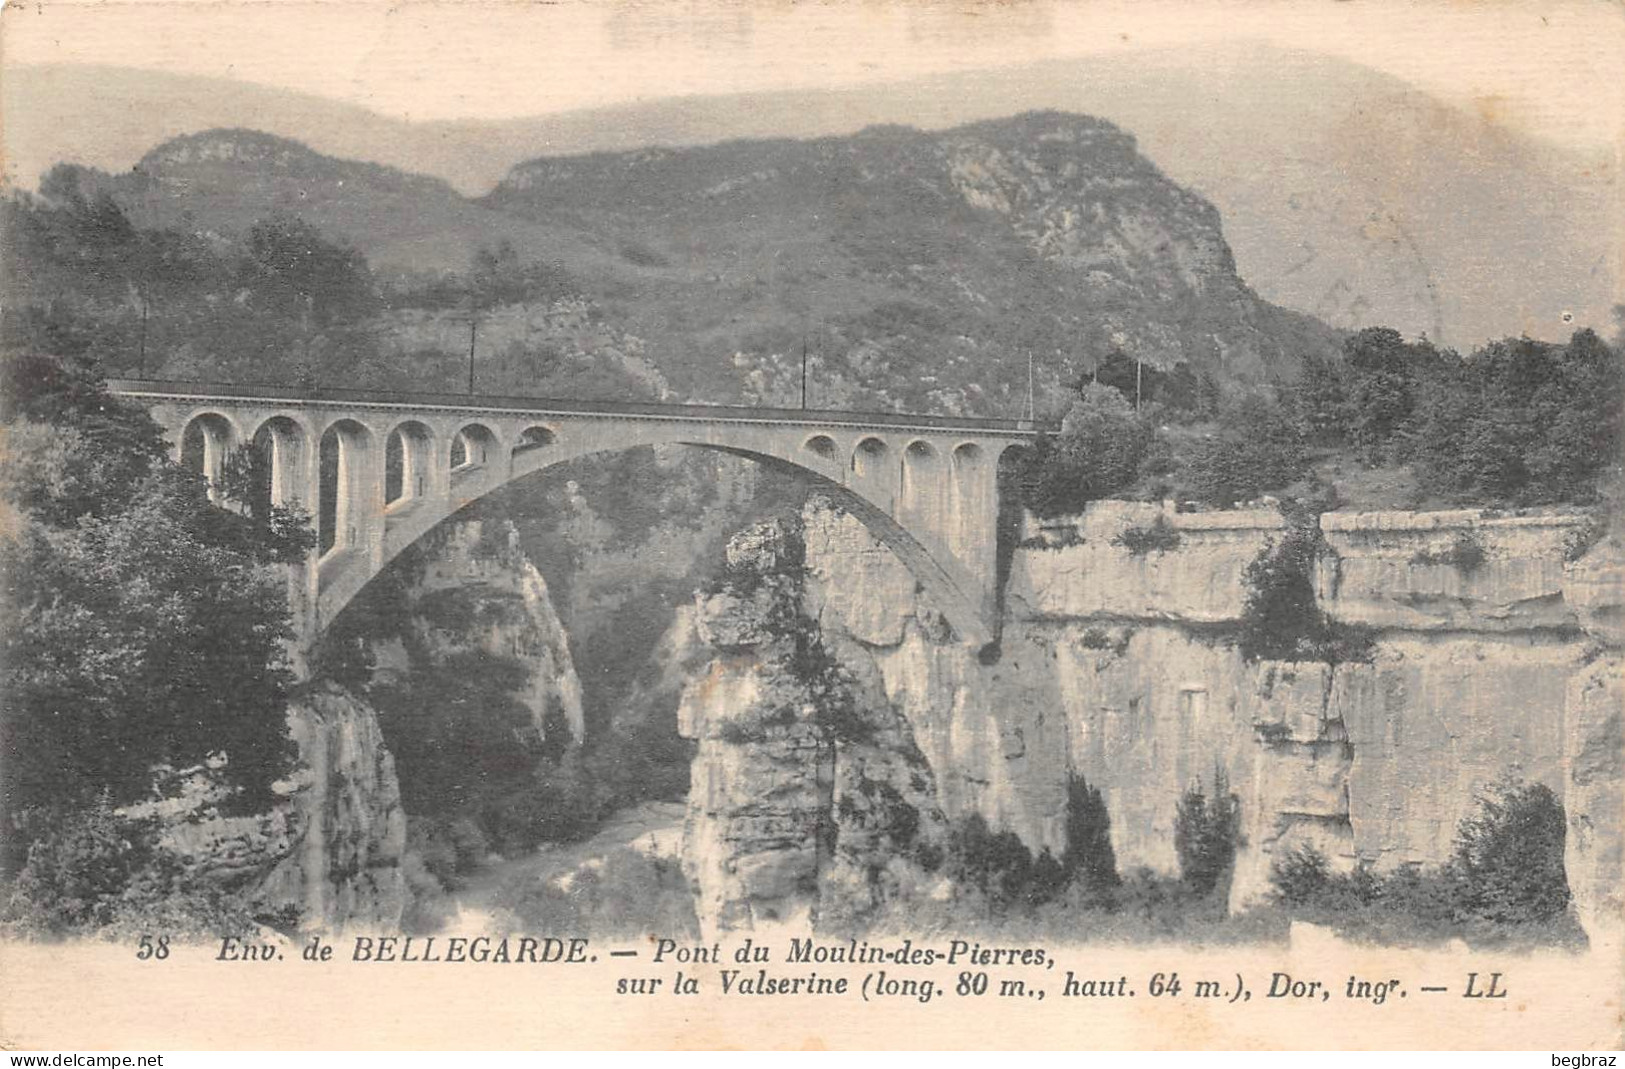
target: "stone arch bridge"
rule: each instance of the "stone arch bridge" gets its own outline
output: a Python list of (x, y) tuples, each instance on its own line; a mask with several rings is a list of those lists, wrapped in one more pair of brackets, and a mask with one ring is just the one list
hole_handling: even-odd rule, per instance
[(512, 481), (584, 456), (646, 445), (681, 444), (745, 457), (816, 484), (899, 556), (963, 642), (982, 646), (993, 639), (999, 497), (997, 471), (1003, 454), (1035, 436), (1034, 424), (1016, 421), (719, 406), (545, 400), (450, 394), (419, 394), (124, 380), (108, 383), (113, 393), (145, 403), (171, 438), (174, 454), (218, 483), (227, 457), (237, 447), (252, 443), (269, 459), (271, 504), (301, 506), (318, 518), (320, 540), (310, 559), (291, 568), (291, 595), (302, 654), (364, 586), (404, 549), (458, 510)]

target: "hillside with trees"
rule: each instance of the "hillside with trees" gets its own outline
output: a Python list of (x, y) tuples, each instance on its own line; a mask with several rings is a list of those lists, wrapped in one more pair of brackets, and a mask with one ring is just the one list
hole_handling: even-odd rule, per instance
[(1213, 396), (1237, 385), (1293, 379), (1302, 353), (1330, 353), (1336, 336), (1320, 323), (1261, 301), (1238, 276), (1214, 207), (1164, 177), (1114, 125), (1084, 116), (1039, 112), (935, 133), (890, 126), (818, 141), (744, 141), (708, 147), (551, 158), (521, 165), (488, 196), (472, 202), (432, 179), (319, 155), (297, 143), (246, 130), (211, 131), (164, 143), (123, 176), (64, 166), (47, 174), (37, 195), (13, 194), (5, 222), (19, 237), (5, 267), (6, 291), (32, 346), (83, 343), (111, 373), (243, 381), (313, 381), (426, 389), (464, 388), (472, 349), (478, 391), (565, 396), (648, 396), (729, 403), (798, 404), (804, 352), (812, 406), (1015, 416), (1025, 407), (1030, 353), (1041, 398), (1116, 358)]
[(1378, 508), (1592, 506), (1616, 499), (1621, 477), (1621, 411), (1625, 393), (1625, 319), (1612, 342), (1589, 330), (1576, 331), (1566, 344), (1508, 338), (1464, 355), (1378, 327), (1355, 332), (1331, 357), (1307, 357), (1298, 382), (1261, 388), (1209, 402), (1160, 382), (1135, 411), (1132, 383), (1083, 381), (1059, 433), (1041, 439), (1015, 472), (1022, 498), (1039, 516), (1076, 512), (1091, 500), (1109, 497), (1174, 498), (1193, 507), (1226, 508), (1268, 497), (1311, 512), (1344, 507)]

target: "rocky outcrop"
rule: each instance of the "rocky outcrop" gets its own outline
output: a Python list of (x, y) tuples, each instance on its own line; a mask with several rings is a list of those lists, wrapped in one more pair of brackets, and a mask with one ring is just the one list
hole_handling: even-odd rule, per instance
[(1326, 514), (1320, 521), (1330, 553), (1323, 559), (1319, 577), (1320, 595), (1330, 613), (1346, 621), (1402, 631), (1523, 633), (1543, 629), (1573, 630), (1578, 624), (1575, 605), (1565, 597), (1565, 550), (1593, 521), (1579, 516), (1494, 517), (1477, 510), (1423, 513), (1379, 512)]
[(407, 899), (401, 865), (406, 839), (406, 819), (394, 766), (373, 710), (343, 691), (332, 690), (312, 695), (290, 712), (290, 731), (299, 748), (300, 764), (288, 802), (303, 832), (286, 858), (279, 862), (257, 893), (266, 903), (297, 902), (303, 926), (325, 928), (377, 926), (389, 928), (398, 924)]
[(1564, 799), (1568, 823), (1565, 864), (1581, 922), (1591, 935), (1625, 947), (1625, 653), (1625, 546), (1611, 537), (1566, 569), (1565, 599), (1575, 607), (1590, 643), (1576, 672), (1568, 679), (1564, 699)]
[(580, 742), (585, 731), (581, 684), (575, 669), (567, 634), (548, 595), (547, 582), (520, 546), (518, 532), (511, 521), (469, 520), (447, 525), (426, 539), (400, 571), (401, 600), (388, 624), (395, 636), (371, 643), (378, 677), (385, 681), (406, 681), (415, 672), (432, 671), (456, 653), (467, 652), (519, 661), (526, 666), (524, 692), (514, 696), (527, 710), (536, 735), (546, 738), (552, 724), (563, 724), (571, 742)]
[[(1073, 618), (1105, 617), (1207, 624), (1231, 622), (1242, 613), (1243, 571), (1284, 524), (1277, 510), (1180, 513), (1169, 503), (1110, 502), (1094, 505), (1081, 516), (1036, 522), (1029, 518), (1012, 569), (1006, 595), (1016, 617)], [(1125, 532), (1165, 525), (1177, 539), (1177, 552), (1156, 550), (1136, 555), (1119, 543)]]
[(401, 866), (407, 826), (394, 766), (373, 710), (352, 694), (329, 687), (297, 701), (288, 711), (290, 733), (299, 750), (294, 774), (274, 787), (279, 800), (266, 812), (230, 816), (222, 809), (227, 797), (205, 768), (189, 776), (176, 798), (130, 807), (127, 815), (160, 819), (160, 843), (190, 869), (188, 883), (210, 884), (230, 893), (256, 917), (309, 928), (391, 927), (399, 923), (407, 896)]
[(863, 914), (927, 877), (911, 860), (923, 844), (943, 836), (931, 772), (904, 721), (887, 702), (882, 678), (837, 636), (827, 638), (804, 609), (801, 534), (780, 521), (742, 531), (728, 547), (728, 577), (718, 590), (697, 596), (696, 630), (716, 653), (685, 689), (679, 707), (680, 732), (697, 741), (683, 848), (685, 870), (696, 888), (698, 913), (708, 933), (784, 923), (829, 923)]

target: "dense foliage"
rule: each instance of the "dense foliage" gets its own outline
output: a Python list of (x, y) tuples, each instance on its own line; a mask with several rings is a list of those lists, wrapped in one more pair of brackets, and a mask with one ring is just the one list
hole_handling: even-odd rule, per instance
[(1522, 339), (1497, 342), (1462, 360), (1451, 361), (1419, 392), (1416, 417), (1409, 429), (1412, 451), (1424, 484), (1443, 495), (1523, 504), (1595, 500), (1599, 478), (1617, 475), (1621, 459), (1621, 406), (1625, 388), (1620, 345), (1609, 346), (1592, 331), (1580, 331), (1564, 346)]
[(1221, 768), (1215, 768), (1211, 784), (1211, 798), (1200, 782), (1192, 784), (1181, 797), (1176, 807), (1174, 827), (1174, 843), (1182, 880), (1195, 895), (1204, 896), (1227, 889), (1240, 837), (1240, 799), (1230, 791), (1227, 776)]
[(105, 394), (88, 364), (10, 353), (4, 366), (5, 500), (18, 510), (16, 525), (1, 549), (12, 625), (5, 631), (3, 738), (5, 758), (4, 809), (10, 818), (31, 807), (85, 803), (105, 792), (125, 801), (151, 790), (153, 765), (191, 766), (224, 752), (224, 779), (257, 797), (286, 769), (290, 753), (283, 713), (291, 680), (282, 643), (288, 624), (285, 574), (271, 566), (302, 554), (310, 539), (297, 517), (284, 513), (265, 523), (210, 503), (202, 479), (171, 462), (156, 426), (144, 411)]
[[(0, 327), (7, 347), (52, 355), (89, 357), (106, 375), (253, 383), (321, 384), (406, 389), (466, 389), (470, 348), (474, 351), (478, 390), (581, 397), (648, 397), (658, 392), (658, 379), (628, 358), (629, 342), (604, 329), (559, 267), (521, 259), (510, 244), (476, 248), (466, 270), (423, 278), (380, 278), (360, 252), (298, 215), (273, 211), (235, 231), (212, 233), (163, 219), (142, 207), (144, 196), (97, 172), (61, 164), (46, 175), (38, 196), (16, 193), (0, 201), (0, 228), (8, 234), (0, 267), (8, 313)], [(542, 330), (520, 316), (521, 331), (496, 329), (495, 318), (507, 306), (534, 307), (543, 320)]]
[(1066, 810), (1066, 844), (1061, 857), (1061, 866), (1070, 881), (1079, 881), (1093, 892), (1104, 892), (1120, 883), (1110, 832), (1110, 818), (1101, 791), (1076, 774), (1069, 774)]
[[(1232, 507), (1274, 494), (1315, 508), (1335, 505), (1326, 486), (1316, 484), (1316, 464), (1346, 462), (1361, 470), (1408, 468), (1415, 476), (1414, 497), (1384, 502), (1391, 507), (1412, 507), (1420, 501), (1505, 506), (1593, 503), (1620, 476), (1622, 400), (1625, 396), (1625, 341), (1606, 342), (1591, 330), (1577, 331), (1565, 345), (1508, 338), (1463, 357), (1425, 342), (1407, 342), (1393, 329), (1369, 328), (1350, 335), (1336, 355), (1305, 353), (1299, 381), (1261, 384), (1188, 404), (1185, 393), (1168, 387), (1135, 418), (1125, 399), (1134, 393), (1119, 373), (1083, 384), (1090, 421), (1070, 420), (1053, 440), (1041, 439), (1025, 461), (1018, 486), (1027, 507), (1041, 517), (1079, 511), (1088, 501), (1107, 496), (1171, 496), (1215, 507)], [(1115, 406), (1099, 397), (1108, 388), (1118, 398)]]
[(0, 736), (5, 772), (0, 798), (5, 844), (0, 870), (15, 877), (3, 919), (17, 931), (59, 932), (163, 916), (174, 931), (237, 925), (245, 920), (205, 888), (189, 887), (182, 862), (157, 845), (151, 824), (125, 818), (117, 808), (179, 781), (171, 772), (207, 765), (227, 808), (259, 808), (294, 758), (285, 715), (293, 680), (283, 644), (289, 625), (284, 562), (302, 556), (312, 540), (301, 515), (279, 508), (257, 516), (211, 503), (204, 480), (171, 461), (157, 426), (144, 410), (108, 395), (88, 360), (63, 360), (12, 350), (0, 370), (0, 426), (6, 462), (0, 472), (0, 510), (7, 514), (0, 561), (9, 626), (4, 630)]
[(185, 859), (161, 845), (153, 821), (125, 818), (104, 797), (82, 812), (57, 809), (30, 811), (20, 830), (29, 842), (27, 862), (10, 886), (10, 894), (0, 905), (0, 931), (26, 936), (64, 936), (91, 932), (131, 940), (157, 931), (175, 937), (248, 933), (259, 923), (292, 920), (285, 917), (251, 917), (238, 900), (218, 886), (191, 878)]
[(1235, 637), (1240, 652), (1246, 660), (1323, 661), (1331, 664), (1369, 660), (1375, 636), (1366, 628), (1333, 620), (1320, 606), (1315, 592), (1314, 571), (1318, 557), (1328, 552), (1321, 529), (1314, 523), (1290, 525), (1278, 542), (1270, 540), (1243, 572), (1245, 598)]
[(1151, 424), (1139, 418), (1120, 392), (1108, 386), (1088, 384), (1065, 418), (1059, 436), (1040, 435), (1022, 458), (1015, 477), (1023, 500), (1034, 513), (1042, 517), (1079, 512), (1087, 502), (1116, 495), (1135, 483), (1149, 451), (1153, 434)]
[(1569, 912), (1570, 894), (1564, 866), (1565, 816), (1560, 802), (1548, 787), (1507, 777), (1482, 791), (1477, 808), (1460, 822), (1449, 862), (1433, 870), (1410, 866), (1382, 875), (1363, 862), (1349, 872), (1337, 872), (1324, 854), (1310, 845), (1279, 855), (1272, 864), (1271, 877), (1277, 899), (1292, 913), (1331, 926), (1357, 938), (1386, 942), (1409, 942), (1462, 937), (1479, 944), (1574, 942), (1583, 938)]

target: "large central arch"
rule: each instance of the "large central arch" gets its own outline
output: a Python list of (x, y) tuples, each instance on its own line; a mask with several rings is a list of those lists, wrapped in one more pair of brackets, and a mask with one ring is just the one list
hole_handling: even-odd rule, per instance
[[(478, 460), (451, 468), (455, 507), (444, 510), (425, 509), (416, 513), (393, 503), (386, 504), (386, 528), (381, 552), (374, 564), (330, 550), (319, 559), (321, 581), (310, 640), (314, 641), (397, 557), (437, 528), (491, 495), (573, 462), (650, 445), (682, 446), (742, 458), (821, 493), (860, 522), (907, 567), (933, 606), (942, 614), (961, 641), (981, 646), (993, 639), (974, 593), (972, 579), (952, 561), (943, 561), (895, 517), (859, 491), (808, 464), (744, 447), (675, 438), (665, 442), (642, 442), (617, 448), (549, 449), (550, 441), (514, 447), (512, 471), (502, 479), (478, 468)], [(454, 448), (453, 462), (463, 455)]]

